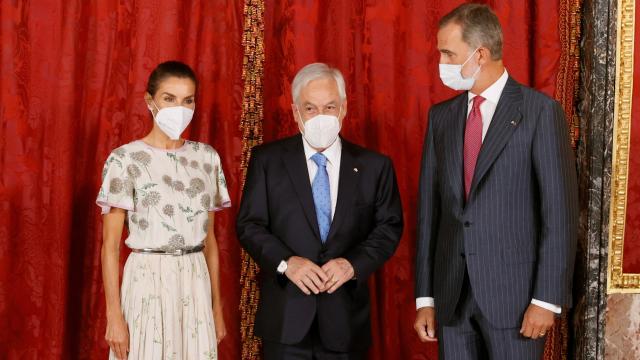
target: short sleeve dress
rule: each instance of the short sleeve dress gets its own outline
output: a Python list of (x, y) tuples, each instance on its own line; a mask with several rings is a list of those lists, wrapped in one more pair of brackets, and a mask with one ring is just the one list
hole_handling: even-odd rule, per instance
[[(103, 169), (103, 181), (97, 200), (103, 214), (115, 207), (127, 210), (128, 237), (125, 242), (131, 249), (161, 249), (169, 252), (193, 247), (203, 243), (207, 233), (209, 211), (217, 211), (231, 205), (219, 155), (210, 145), (187, 140), (181, 148), (169, 150), (155, 148), (139, 140), (115, 149), (109, 156)], [(209, 273), (203, 253), (199, 252), (180, 256), (134, 253), (130, 254), (124, 268), (121, 295), (122, 310), (129, 327), (130, 339), (129, 359), (217, 359), (217, 351)], [(109, 359), (116, 359), (113, 351)]]

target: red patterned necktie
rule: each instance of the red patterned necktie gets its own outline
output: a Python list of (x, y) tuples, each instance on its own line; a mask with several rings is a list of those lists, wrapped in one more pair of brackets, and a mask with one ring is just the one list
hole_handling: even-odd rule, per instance
[(480, 109), (480, 105), (486, 100), (480, 96), (475, 96), (473, 99), (473, 106), (466, 123), (464, 142), (464, 169), (465, 191), (465, 199), (468, 199), (478, 157), (482, 143), (482, 132), (483, 128), (482, 119), (482, 115)]

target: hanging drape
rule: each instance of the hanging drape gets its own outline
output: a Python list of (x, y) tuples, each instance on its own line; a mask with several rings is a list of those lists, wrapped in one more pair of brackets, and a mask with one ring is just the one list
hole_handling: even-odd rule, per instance
[[(60, 0), (56, 1), (0, 1), (1, 44), (0, 77), (0, 324), (0, 359), (97, 359), (106, 357), (105, 326), (105, 305), (100, 269), (101, 215), (95, 204), (103, 164), (110, 150), (144, 135), (151, 129), (152, 121), (143, 99), (148, 74), (160, 62), (174, 58), (189, 63), (200, 77), (195, 117), (186, 137), (212, 144), (220, 152), (234, 205), (239, 201), (241, 134), (239, 130), (242, 96), (242, 37), (243, 3), (238, 1), (117, 1)], [(220, 244), (225, 315), (229, 334), (220, 349), (226, 359), (239, 359), (239, 251), (234, 230), (234, 208), (216, 214), (216, 233)]]
[[(397, 253), (371, 281), (373, 332), (371, 359), (436, 359), (436, 348), (418, 342), (412, 329), (414, 315), (413, 272), (415, 245), (415, 215), (419, 160), (429, 106), (454, 94), (442, 86), (437, 73), (438, 55), (435, 44), (438, 19), (462, 1), (349, 1), (257, 0), (183, 1), (123, 0), (83, 1), (79, 0), (29, 1), (1, 1), (0, 7), (0, 280), (0, 357), (11, 359), (90, 359), (106, 357), (104, 299), (100, 269), (101, 217), (94, 203), (104, 159), (113, 148), (146, 135), (152, 124), (143, 99), (147, 76), (157, 63), (174, 58), (192, 65), (200, 79), (196, 116), (186, 137), (212, 144), (220, 152), (235, 207), (216, 215), (216, 232), (221, 250), (222, 288), (228, 334), (220, 349), (221, 359), (241, 359), (241, 322), (251, 321), (239, 309), (241, 295), (249, 305), (251, 279), (243, 262), (233, 226), (243, 178), (242, 167), (252, 144), (276, 139), (297, 132), (290, 113), (290, 82), (298, 68), (310, 62), (325, 61), (341, 69), (347, 80), (349, 111), (342, 134), (349, 140), (391, 156), (397, 173), (405, 212), (406, 229)], [(573, 123), (579, 0), (497, 0), (487, 2), (496, 10), (505, 29), (505, 63), (511, 76), (561, 100)], [(561, 359), (566, 332), (560, 325), (549, 340), (547, 359)], [(253, 53), (264, 49), (264, 63)], [(247, 35), (262, 33), (247, 43)]]
[[(419, 343), (412, 326), (415, 315), (414, 282), (414, 262), (416, 227), (416, 200), (421, 149), (427, 124), (427, 111), (431, 105), (453, 96), (453, 92), (443, 86), (438, 75), (439, 54), (436, 47), (437, 23), (442, 16), (463, 2), (447, 0), (421, 1), (344, 1), (340, 0), (306, 1), (267, 1), (265, 17), (265, 82), (264, 137), (266, 141), (293, 134), (298, 131), (291, 114), (290, 82), (298, 69), (308, 63), (317, 61), (326, 62), (340, 69), (347, 80), (348, 112), (342, 134), (350, 141), (389, 155), (394, 163), (404, 206), (405, 232), (396, 254), (371, 281), (373, 333), (373, 343), (370, 359), (436, 359), (436, 346)], [(562, 100), (570, 123), (574, 124), (574, 102), (577, 77), (578, 1), (520, 0), (484, 1), (496, 10), (504, 30), (504, 59), (508, 72), (518, 81)], [(547, 358), (559, 358), (565, 350), (566, 324), (565, 319), (548, 339)]]

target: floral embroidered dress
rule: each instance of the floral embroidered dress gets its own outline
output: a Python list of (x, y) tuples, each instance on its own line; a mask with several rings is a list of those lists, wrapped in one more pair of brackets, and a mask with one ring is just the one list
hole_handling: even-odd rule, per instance
[[(131, 249), (161, 249), (170, 252), (199, 245), (206, 237), (209, 211), (216, 211), (231, 205), (219, 156), (211, 146), (187, 140), (181, 148), (169, 150), (155, 148), (139, 140), (115, 149), (107, 159), (103, 172), (103, 182), (97, 200), (103, 214), (115, 207), (127, 210), (128, 236), (125, 242)], [(124, 268), (121, 296), (122, 309), (129, 327), (130, 341), (129, 359), (217, 359), (217, 351), (209, 273), (203, 253), (199, 252), (180, 256), (131, 253)], [(112, 351), (109, 359), (116, 359)]]

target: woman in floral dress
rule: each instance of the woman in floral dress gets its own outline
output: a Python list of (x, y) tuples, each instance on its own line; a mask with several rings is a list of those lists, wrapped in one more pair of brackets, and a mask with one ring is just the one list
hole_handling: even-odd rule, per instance
[[(153, 130), (143, 138), (115, 149), (109, 156), (104, 167), (102, 185), (97, 200), (103, 214), (102, 268), (107, 306), (107, 322), (106, 339), (110, 347), (110, 359), (217, 359), (217, 344), (225, 335), (219, 284), (219, 266), (218, 249), (214, 232), (214, 212), (231, 205), (218, 153), (209, 145), (179, 138), (192, 119), (197, 81), (194, 73), (187, 65), (173, 61), (160, 64), (150, 75), (145, 99), (154, 121)], [(121, 288), (119, 284), (119, 258), (121, 237), (125, 222), (129, 233), (125, 243), (132, 251), (126, 262)]]

